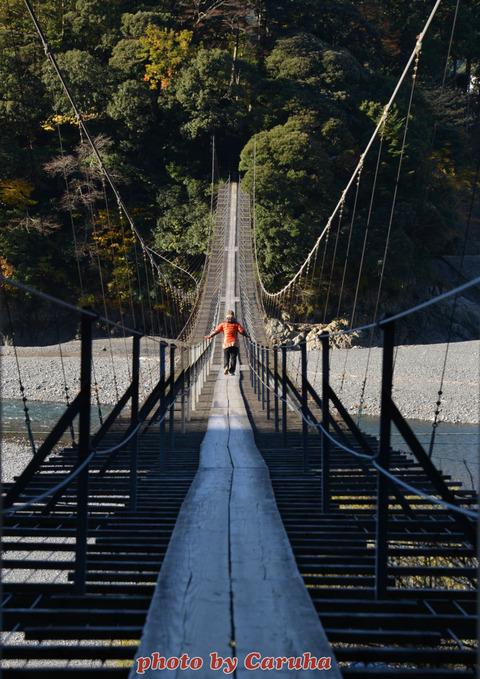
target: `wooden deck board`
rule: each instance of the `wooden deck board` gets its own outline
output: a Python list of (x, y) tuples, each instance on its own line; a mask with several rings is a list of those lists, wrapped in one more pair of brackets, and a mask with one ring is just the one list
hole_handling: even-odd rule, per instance
[[(316, 658), (332, 657), (333, 668), (329, 672), (329, 677), (341, 677), (317, 614), (296, 566), (292, 551), (276, 505), (267, 467), (256, 447), (239, 386), (239, 378), (220, 374), (215, 385), (212, 412), (201, 448), (199, 470), (183, 505), (160, 574), (136, 658), (150, 658), (156, 652), (165, 657), (180, 657), (183, 653), (203, 659), (202, 678), (218, 676), (218, 670), (210, 667), (210, 653), (237, 661), (236, 677), (251, 676), (251, 670), (245, 668), (245, 658), (254, 651), (265, 657), (301, 657), (304, 652)], [(292, 676), (292, 670), (276, 670), (277, 676)], [(302, 670), (302, 677), (309, 678), (317, 670)], [(137, 659), (130, 676), (135, 678), (139, 664)], [(149, 669), (143, 676), (157, 675), (159, 670)], [(184, 671), (179, 669), (178, 676), (185, 676)], [(166, 670), (174, 677), (177, 671)]]

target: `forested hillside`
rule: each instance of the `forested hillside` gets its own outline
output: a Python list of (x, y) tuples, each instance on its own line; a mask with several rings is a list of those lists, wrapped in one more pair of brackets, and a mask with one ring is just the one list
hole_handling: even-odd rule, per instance
[[(206, 248), (210, 220), (212, 145), (215, 139), (217, 178), (225, 179), (240, 168), (245, 188), (252, 190), (255, 173), (256, 223), (261, 273), (272, 290), (288, 280), (315, 242), (376, 124), (434, 3), (423, 0), (352, 0), (186, 0), (149, 3), (126, 0), (43, 0), (32, 4), (64, 77), (144, 238), (161, 254), (188, 268), (199, 267)], [(38, 37), (23, 0), (0, 0), (0, 245), (2, 273), (54, 295), (60, 286), (64, 297), (75, 304), (98, 303), (102, 291), (85, 293), (81, 280), (96, 273), (98, 252), (110, 263), (102, 284), (112, 309), (128, 277), (131, 240), (114, 205), (107, 208), (102, 177)], [(389, 295), (404, 295), (407, 280), (431, 282), (431, 257), (461, 250), (478, 156), (478, 90), (471, 86), (480, 60), (480, 1), (461, 2), (452, 43), (451, 36), (456, 2), (447, 0), (441, 6), (423, 47), (412, 103), (407, 142), (403, 141), (406, 106), (411, 95), (410, 82), (402, 88), (383, 136), (382, 174), (376, 175), (375, 157), (364, 166), (362, 182), (376, 184), (375, 209), (371, 218), (368, 191), (354, 204), (358, 220), (369, 221), (369, 240), (361, 282), (366, 289), (379, 274), (384, 245), (383, 233), (388, 219), (400, 151), (402, 155), (402, 174), (390, 247), (391, 256), (383, 290)], [(358, 261), (364, 242), (360, 227), (351, 235), (350, 260)], [(341, 285), (356, 286), (356, 272), (353, 266)], [(335, 255), (341, 259), (348, 243), (340, 237)], [(353, 205), (345, 204), (345, 234)]]

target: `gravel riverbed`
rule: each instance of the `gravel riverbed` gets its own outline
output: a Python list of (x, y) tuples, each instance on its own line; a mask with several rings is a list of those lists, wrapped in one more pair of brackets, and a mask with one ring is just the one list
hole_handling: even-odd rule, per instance
[[(480, 340), (445, 344), (402, 346), (396, 348), (393, 397), (404, 417), (432, 422), (444, 370), (439, 421), (458, 423), (478, 423), (480, 407)], [(1, 393), (3, 399), (20, 399), (18, 362), (22, 384), (28, 401), (62, 402), (65, 398), (64, 383), (68, 385), (70, 398), (78, 392), (80, 376), (80, 342), (74, 341), (61, 345), (61, 357), (59, 346), (16, 348), (4, 346), (1, 352)], [(361, 406), (363, 415), (379, 415), (382, 351), (378, 348), (369, 349), (356, 347), (351, 349), (332, 349), (330, 367), (332, 386), (351, 414), (357, 415)], [(95, 339), (93, 354), (93, 373), (100, 401), (104, 405), (116, 403), (116, 393), (123, 393), (130, 381), (130, 342), (119, 339), (108, 341)], [(144, 339), (141, 357), (142, 393), (146, 396), (159, 375), (159, 343)], [(32, 453), (24, 440), (11, 438), (4, 441), (2, 480), (11, 480), (22, 460), (28, 461)], [(308, 356), (308, 373), (310, 381), (321, 391), (321, 351), (309, 351)], [(300, 352), (291, 350), (288, 354), (289, 369), (295, 377), (300, 372)], [(167, 351), (166, 371), (169, 371)], [(241, 348), (241, 355), (245, 360), (245, 353)]]
[[(395, 351), (394, 400), (406, 418), (432, 420), (440, 387), (442, 391), (439, 419), (450, 422), (479, 423), (480, 399), (480, 340), (445, 344), (399, 346)], [(78, 391), (80, 382), (80, 342), (72, 341), (61, 345), (61, 357), (59, 345), (43, 347), (19, 347), (15, 350), (10, 346), (1, 347), (1, 394), (3, 399), (21, 399), (19, 376), (23, 385), (26, 398), (31, 401), (65, 402), (65, 383), (72, 399)], [(361, 403), (364, 414), (375, 415), (379, 412), (382, 350), (355, 347), (350, 349), (331, 349), (330, 369), (332, 385), (351, 413), (358, 411)], [(100, 403), (107, 405), (116, 403), (118, 391), (121, 395), (131, 381), (131, 346), (128, 340), (94, 340), (93, 359), (93, 382), (97, 389)], [(146, 395), (159, 376), (159, 342), (143, 339), (140, 362), (141, 372), (141, 391)], [(321, 351), (309, 351), (308, 356), (308, 372), (310, 381), (321, 389)], [(289, 366), (294, 376), (300, 372), (300, 351), (288, 351)], [(167, 350), (166, 370), (169, 371)]]
[[(21, 399), (20, 380), (24, 388), (26, 399), (34, 401), (65, 402), (65, 386), (68, 387), (69, 396), (73, 398), (78, 392), (80, 385), (80, 342), (75, 340), (63, 344), (40, 347), (22, 347), (2, 346), (0, 355), (1, 383), (1, 399)], [(110, 340), (93, 340), (92, 382), (93, 388), (98, 391), (99, 402), (104, 405), (116, 404), (117, 393), (122, 394), (129, 385), (131, 378), (131, 340), (112, 339)], [(159, 369), (159, 343), (144, 337), (140, 356), (141, 388), (146, 393), (158, 379)], [(166, 369), (168, 372), (168, 348), (166, 354)]]
[[(399, 346), (394, 353), (394, 366), (393, 399), (406, 419), (433, 420), (436, 403), (440, 399), (439, 421), (459, 423), (476, 423), (480, 421), (480, 340), (445, 344)], [(333, 349), (330, 353), (330, 377), (332, 386), (350, 413), (356, 415), (362, 407), (362, 414), (379, 415), (382, 361), (382, 348), (371, 349), (354, 347), (350, 349)], [(308, 377), (317, 389), (321, 391), (321, 351), (310, 351), (307, 357)], [(300, 352), (291, 352), (289, 356), (290, 369), (295, 375), (300, 369)]]

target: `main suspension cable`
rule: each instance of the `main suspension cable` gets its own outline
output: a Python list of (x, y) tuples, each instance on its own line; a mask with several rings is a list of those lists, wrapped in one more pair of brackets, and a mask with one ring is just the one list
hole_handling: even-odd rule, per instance
[(392, 94), (388, 102), (384, 107), (383, 112), (359, 161), (351, 176), (349, 181), (327, 222), (309, 253), (303, 263), (289, 282), (280, 290), (274, 293), (267, 291), (261, 278), (259, 280), (260, 287), (264, 295), (274, 298), (278, 297), (284, 293), (286, 289), (290, 288), (302, 274), (308, 263), (315, 254), (316, 248), (327, 232), (333, 219), (342, 206), (345, 197), (348, 192), (356, 180), (356, 178), (362, 167), (365, 158), (369, 152), (378, 133), (381, 128), (406, 77), (421, 48), (424, 37), (427, 32), (441, 2), (441, 0), (437, 1), (422, 31), (417, 38), (416, 44), (412, 52)]
[(31, 0), (24, 0), (26, 6), (42, 43), (46, 57), (51, 63), (61, 83), (73, 109), (79, 126), (87, 138), (98, 162), (101, 170), (111, 187), (116, 197), (119, 208), (125, 216), (133, 232), (141, 244), (147, 251), (154, 267), (159, 275), (166, 281), (170, 288), (176, 288), (168, 280), (161, 268), (153, 259), (152, 255), (154, 254), (167, 261), (174, 267), (178, 268), (188, 275), (192, 277), (197, 286), (195, 293), (198, 293), (198, 285), (196, 279), (183, 269), (154, 251), (146, 245), (133, 220), (112, 177), (105, 164), (96, 144), (89, 131), (85, 123), (78, 107), (59, 67), (30, 1)]

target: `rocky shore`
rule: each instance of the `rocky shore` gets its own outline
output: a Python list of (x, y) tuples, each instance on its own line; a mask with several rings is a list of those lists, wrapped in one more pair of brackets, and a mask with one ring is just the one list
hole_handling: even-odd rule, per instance
[[(480, 341), (473, 341), (438, 344), (400, 346), (395, 350), (394, 399), (404, 416), (413, 419), (432, 420), (439, 399), (439, 419), (451, 422), (475, 423), (480, 421)], [(65, 402), (65, 384), (71, 399), (78, 393), (80, 382), (80, 342), (74, 341), (59, 345), (40, 347), (17, 347), (5, 346), (1, 348), (1, 395), (3, 399), (21, 399), (20, 380), (28, 401)], [(351, 413), (356, 413), (361, 407), (364, 414), (375, 415), (379, 412), (382, 351), (380, 347), (366, 348), (356, 346), (348, 349), (335, 348), (331, 350), (330, 368), (332, 385)], [(95, 340), (93, 355), (93, 384), (100, 404), (113, 405), (130, 383), (131, 375), (130, 343), (119, 339), (112, 341)], [(159, 343), (145, 339), (140, 360), (142, 396), (146, 395), (159, 378)], [(310, 381), (321, 389), (321, 352), (312, 346), (308, 351), (308, 372)], [(294, 376), (300, 371), (300, 353), (293, 348), (288, 352), (289, 368)], [(166, 370), (169, 370), (167, 351)]]
[[(432, 421), (439, 400), (439, 421), (458, 423), (478, 423), (480, 419), (480, 340), (442, 344), (399, 346), (395, 352), (394, 400), (404, 416), (410, 419)], [(16, 348), (4, 345), (1, 352), (1, 394), (3, 399), (17, 399), (21, 397), (17, 359), (25, 395), (29, 401), (65, 402), (65, 382), (73, 399), (79, 389), (80, 343), (75, 341), (61, 345), (61, 354), (58, 346)], [(332, 348), (330, 369), (332, 386), (352, 415), (377, 415), (379, 411), (382, 352), (380, 348), (353, 347), (349, 349)], [(120, 340), (109, 341), (95, 340), (93, 373), (101, 403), (106, 405), (115, 403), (117, 391), (122, 394), (130, 382), (130, 344)], [(2, 476), (5, 481), (11, 480), (31, 457), (30, 446), (24, 440), (11, 438), (3, 442), (3, 463)], [(159, 342), (144, 341), (141, 358), (142, 390), (145, 396), (159, 375)], [(308, 375), (311, 382), (321, 391), (321, 351), (312, 348), (308, 352)], [(288, 353), (289, 369), (294, 377), (300, 374), (300, 352), (292, 349)], [(241, 348), (241, 355), (245, 361), (244, 352)]]
[[(65, 402), (67, 386), (69, 397), (73, 398), (78, 392), (80, 385), (80, 341), (76, 340), (61, 344), (38, 347), (24, 347), (2, 346), (0, 355), (1, 395), (3, 399), (21, 399), (20, 380), (24, 389), (24, 393), (28, 400), (34, 401)], [(126, 390), (131, 380), (131, 360), (132, 344), (130, 339), (98, 340), (93, 341), (93, 355), (92, 382), (95, 398), (103, 405), (111, 405), (116, 403), (120, 395)], [(158, 379), (160, 366), (159, 351), (159, 342), (144, 337), (141, 344), (140, 367), (140, 377), (141, 389), (146, 395)], [(170, 369), (166, 350), (166, 370)]]
[[(406, 418), (433, 421), (435, 410), (439, 409), (439, 421), (458, 423), (476, 423), (480, 421), (480, 340), (447, 344), (400, 346), (395, 349), (393, 397), (398, 408)], [(350, 349), (333, 349), (330, 353), (330, 376), (332, 386), (350, 413), (356, 415), (362, 408), (362, 414), (379, 415), (382, 360), (382, 348), (376, 347), (371, 349), (354, 347)], [(308, 377), (317, 389), (321, 390), (321, 352), (317, 350), (308, 351)], [(300, 370), (300, 351), (289, 352), (290, 371), (294, 374)]]

